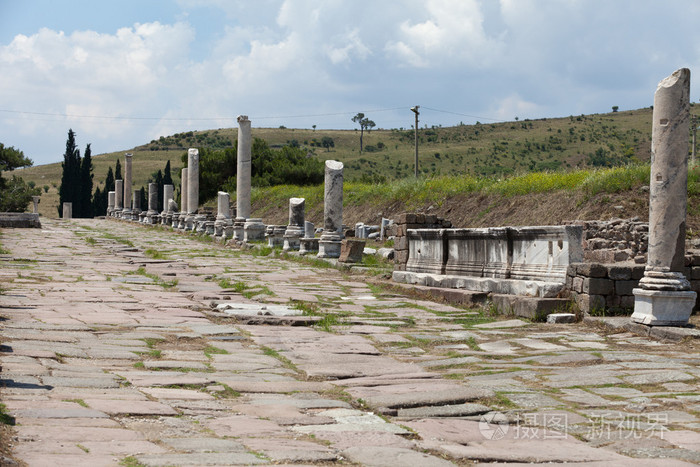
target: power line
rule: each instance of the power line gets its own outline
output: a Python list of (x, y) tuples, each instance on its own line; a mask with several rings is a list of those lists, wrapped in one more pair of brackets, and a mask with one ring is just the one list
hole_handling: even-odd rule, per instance
[(478, 116), (449, 111), (431, 108), (423, 106), (422, 108), (425, 109), (438, 112), (468, 117), (477, 119), (486, 120), (497, 121), (501, 121), (501, 119), (496, 119), (488, 117)]
[[(192, 121), (220, 121), (225, 120), (236, 121), (236, 116), (230, 116), (204, 117), (194, 118), (190, 117), (186, 118), (152, 117), (124, 116), (83, 115), (59, 113), (39, 112), (5, 109), (0, 109), (0, 112), (25, 115), (30, 115), (44, 117), (74, 118), (104, 120), (119, 120), (126, 121), (130, 120), (141, 121), (147, 120), (156, 121), (179, 121), (183, 122)], [(275, 119), (284, 119), (307, 118), (348, 115), (353, 115), (358, 112), (353, 111), (346, 111), (344, 112), (313, 114), (292, 115), (280, 116), (253, 116), (250, 118), (256, 120)], [(402, 110), (405, 108), (402, 107), (367, 110), (362, 113), (375, 113)]]

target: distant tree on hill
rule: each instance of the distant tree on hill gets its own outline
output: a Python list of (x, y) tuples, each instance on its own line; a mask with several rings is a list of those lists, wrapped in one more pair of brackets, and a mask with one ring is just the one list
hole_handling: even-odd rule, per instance
[(335, 144), (333, 138), (328, 136), (324, 136), (321, 141), (321, 145), (328, 150), (326, 152), (330, 151), (330, 148), (335, 146)]
[(365, 113), (357, 113), (351, 120), (356, 123), (360, 126), (361, 131), (360, 142), (360, 153), (363, 149), (363, 135), (365, 128), (369, 132), (372, 128), (376, 126), (375, 122), (365, 117)]

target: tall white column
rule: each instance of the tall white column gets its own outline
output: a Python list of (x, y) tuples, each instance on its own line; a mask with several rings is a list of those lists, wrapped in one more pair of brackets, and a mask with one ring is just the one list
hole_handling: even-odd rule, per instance
[(187, 175), (188, 179), (187, 186), (187, 213), (185, 230), (194, 230), (194, 217), (197, 212), (199, 204), (199, 154), (197, 148), (190, 148), (188, 151), (188, 171)]
[(683, 273), (685, 252), (688, 142), (689, 120), (690, 70), (682, 68), (660, 82), (655, 93), (652, 121), (652, 140), (650, 186), (649, 237), (647, 264), (638, 289), (634, 289), (635, 307), (632, 320), (639, 323), (654, 325), (681, 325), (687, 323), (695, 303), (696, 293), (689, 290), (690, 283)]
[(133, 155), (129, 153), (125, 154), (123, 195), (123, 205), (122, 218), (131, 219), (132, 209), (132, 159)]

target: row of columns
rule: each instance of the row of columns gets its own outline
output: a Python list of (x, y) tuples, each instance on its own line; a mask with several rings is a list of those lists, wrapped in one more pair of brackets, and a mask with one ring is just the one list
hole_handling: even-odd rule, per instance
[(244, 242), (262, 240), (266, 233), (274, 238), (281, 237), (286, 250), (299, 250), (303, 253), (318, 252), (318, 256), (324, 258), (339, 258), (342, 237), (343, 164), (329, 159), (325, 164), (324, 201), (324, 226), (320, 240), (315, 238), (313, 225), (304, 220), (305, 198), (291, 198), (289, 202), (289, 224), (271, 230), (265, 226), (260, 218), (251, 218), (251, 176), (252, 146), (251, 123), (247, 116), (241, 114), (237, 119), (239, 127), (237, 162), (236, 217), (232, 219), (229, 193), (218, 192), (217, 215), (213, 222), (198, 212), (199, 200), (199, 154), (197, 148), (188, 149), (188, 166), (181, 171), (181, 204), (179, 212), (173, 197), (174, 185), (165, 185), (163, 195), (164, 205), (162, 213), (157, 211), (157, 185), (150, 182), (148, 194), (148, 209), (145, 213), (135, 204), (140, 198), (132, 195), (132, 154), (125, 154), (124, 179), (115, 181), (115, 190), (108, 193), (108, 215), (149, 224), (162, 223), (186, 231), (204, 231), (224, 240), (228, 238)]

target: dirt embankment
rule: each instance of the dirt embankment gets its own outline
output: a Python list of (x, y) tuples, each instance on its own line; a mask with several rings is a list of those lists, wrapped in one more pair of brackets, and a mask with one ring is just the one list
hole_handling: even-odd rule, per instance
[[(343, 217), (345, 225), (352, 226), (358, 222), (379, 224), (381, 217), (393, 218), (405, 211), (434, 214), (451, 221), (454, 227), (484, 227), (538, 225), (560, 225), (563, 221), (576, 220), (608, 220), (612, 218), (629, 218), (638, 217), (644, 221), (648, 221), (649, 200), (647, 191), (637, 188), (632, 190), (614, 194), (599, 194), (588, 197), (579, 191), (566, 191), (506, 197), (494, 195), (463, 195), (447, 198), (441, 203), (426, 204), (415, 209), (407, 209), (404, 202), (382, 203), (367, 203), (360, 205), (343, 205)], [(272, 224), (286, 224), (288, 219), (288, 206), (264, 207), (259, 203), (253, 206), (253, 211), (264, 211), (264, 222)], [(693, 206), (700, 206), (700, 198), (690, 198), (689, 206), (688, 223), (689, 231), (695, 233), (700, 232), (700, 212), (694, 213)], [(323, 206), (307, 207), (306, 219), (322, 227)]]

